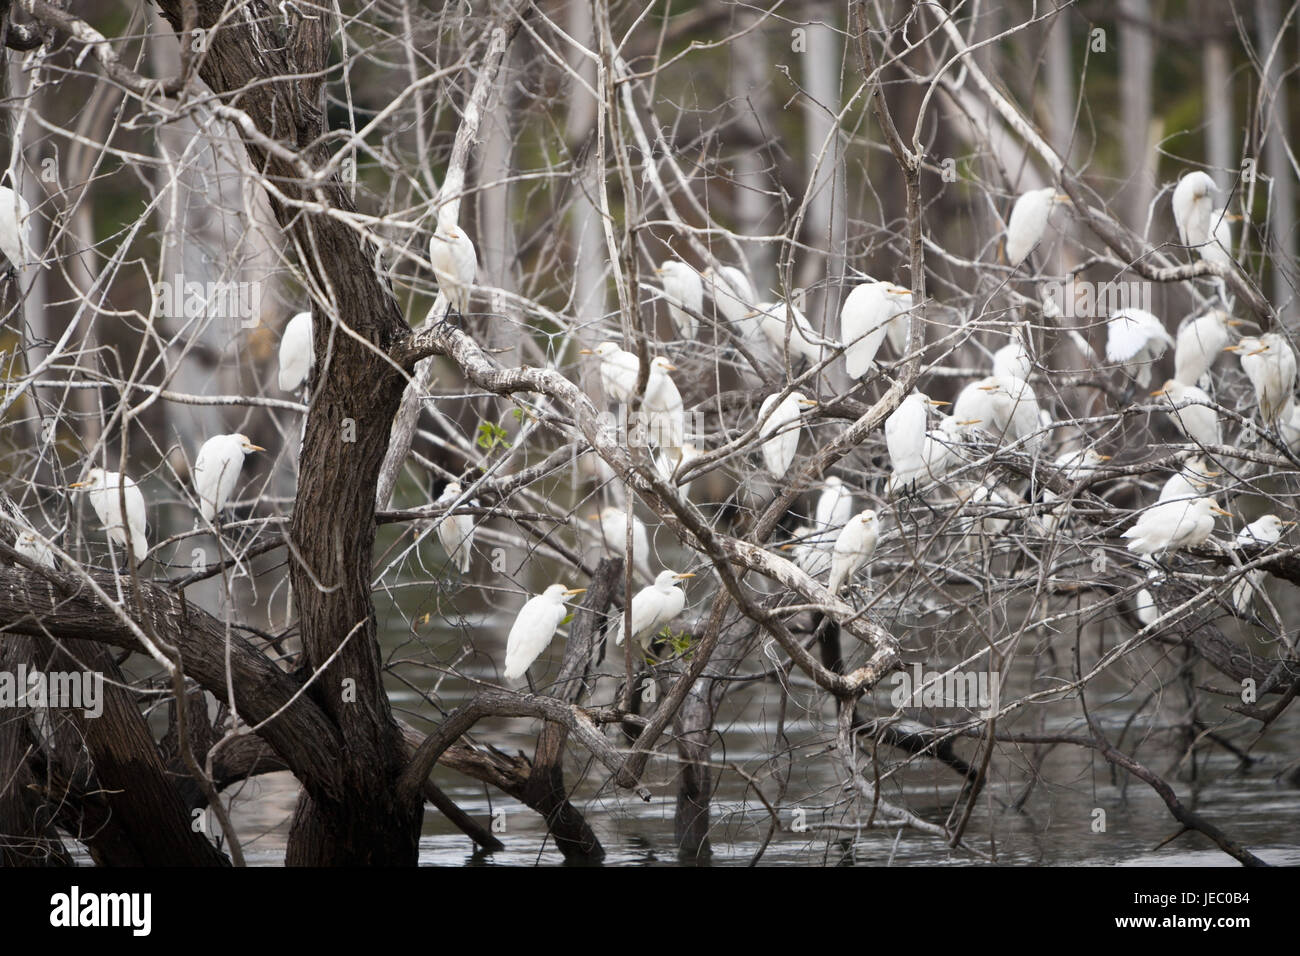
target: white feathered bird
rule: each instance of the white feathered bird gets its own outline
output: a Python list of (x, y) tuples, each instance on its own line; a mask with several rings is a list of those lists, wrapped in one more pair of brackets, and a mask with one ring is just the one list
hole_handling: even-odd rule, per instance
[(692, 267), (678, 260), (666, 260), (655, 271), (660, 277), (670, 317), (680, 336), (688, 340), (695, 340), (698, 330), (698, 320), (696, 316), (703, 311), (703, 287), (701, 276)]
[(56, 569), (56, 561), (50, 546), (35, 533), (31, 531), (23, 531), (17, 537), (14, 544), (14, 550), (23, 555), (38, 565), (51, 569)]
[(838, 596), (839, 591), (868, 560), (874, 552), (878, 538), (877, 516), (875, 510), (867, 509), (850, 519), (836, 538), (832, 551), (831, 566), (828, 582), (828, 589), (833, 596)]
[(312, 316), (310, 311), (298, 313), (291, 318), (285, 327), (279, 347), (279, 366), (278, 381), (280, 389), (287, 392), (296, 391), (307, 378), (314, 362), (314, 354)]
[(1058, 193), (1053, 186), (1028, 191), (1020, 195), (1013, 207), (1006, 230), (1005, 256), (1012, 266), (1019, 266), (1043, 238), (1054, 205), (1058, 202), (1068, 202), (1068, 197)]
[(825, 485), (817, 500), (815, 512), (815, 522), (818, 527), (824, 529), (838, 528), (845, 524), (852, 514), (853, 499), (851, 493), (838, 476), (828, 476), (825, 481)]
[(1150, 385), (1152, 364), (1160, 359), (1174, 341), (1158, 317), (1148, 311), (1137, 308), (1124, 308), (1114, 313), (1108, 322), (1106, 352), (1108, 361), (1121, 365), (1136, 378), (1139, 387), (1145, 388)]
[(868, 281), (854, 287), (845, 299), (840, 315), (840, 333), (845, 345), (845, 359), (847, 374), (854, 379), (859, 379), (870, 370), (880, 347), (893, 323), (911, 306), (911, 292), (880, 281)]
[(1222, 444), (1221, 426), (1218, 414), (1212, 406), (1210, 396), (1196, 385), (1190, 385), (1171, 379), (1160, 389), (1151, 393), (1151, 397), (1164, 397), (1172, 407), (1168, 413), (1185, 436), (1202, 446)]
[(928, 432), (928, 409), (950, 403), (932, 399), (918, 391), (913, 391), (885, 421), (884, 430), (887, 449), (893, 470), (888, 485), (889, 493), (894, 494), (909, 488), (926, 469), (926, 455)]
[(469, 308), (471, 292), (477, 271), (476, 251), (473, 243), (461, 228), (454, 222), (440, 219), (437, 230), (431, 236), (429, 248), (430, 259), (440, 292), (445, 296), (451, 309), (464, 318)]
[[(627, 521), (627, 513), (616, 506), (607, 506), (597, 514), (591, 515), (590, 519), (598, 522), (605, 547), (614, 554), (626, 557)], [(649, 567), (649, 554), (648, 533), (644, 522), (632, 515), (632, 561), (634, 569), (648, 580), (653, 579)]]
[[(469, 573), (472, 557), (472, 543), (476, 528), (474, 516), (467, 514), (447, 514), (438, 522), (436, 529), (439, 540), (446, 554), (462, 574)], [(448, 509), (462, 495), (462, 488), (458, 481), (450, 481), (434, 504)], [(477, 504), (471, 500), (470, 505)]]
[(1258, 337), (1244, 337), (1234, 345), (1226, 347), (1224, 351), (1233, 351), (1239, 356), (1242, 368), (1254, 388), (1261, 417), (1266, 424), (1272, 425), (1279, 421), (1292, 398), (1296, 382), (1297, 362), (1295, 354), (1287, 340), (1278, 333), (1268, 333)]
[[(1267, 514), (1242, 528), (1238, 533), (1234, 542), (1235, 548), (1268, 547), (1277, 543), (1287, 527), (1294, 526), (1296, 521), (1284, 521), (1274, 514)], [(1262, 569), (1255, 569), (1242, 576), (1234, 586), (1232, 594), (1232, 604), (1240, 615), (1249, 614), (1256, 592), (1262, 589), (1265, 573)]]
[(594, 350), (581, 348), (580, 354), (588, 354), (596, 356), (599, 362), (599, 373), (603, 390), (608, 400), (620, 403), (630, 402), (635, 390), (638, 375), (639, 363), (636, 355), (622, 349), (616, 342), (606, 341), (597, 346)]
[(768, 396), (761, 405), (758, 418), (761, 423), (759, 430), (762, 457), (766, 468), (774, 477), (781, 478), (788, 470), (797, 452), (800, 429), (800, 409), (818, 404), (798, 392), (793, 392), (778, 404), (779, 393)]
[[(148, 550), (146, 534), (146, 512), (143, 494), (130, 477), (97, 467), (91, 469), (86, 480), (68, 486), (75, 489), (86, 488), (89, 501), (111, 541), (120, 547), (126, 548), (128, 528), (130, 535), (132, 552), (137, 563), (143, 560)], [(122, 503), (124, 496), (127, 520), (123, 521)]]
[[(678, 573), (671, 570), (663, 570), (656, 577), (653, 584), (640, 590), (634, 595), (630, 611), (633, 637), (646, 651), (660, 630), (682, 612), (685, 606), (685, 593), (675, 583), (694, 577), (694, 573)], [(619, 614), (615, 629), (615, 644), (620, 647), (624, 641), (624, 617)]]
[(1182, 243), (1188, 246), (1199, 246), (1211, 240), (1212, 233), (1213, 194), (1218, 190), (1212, 178), (1203, 171), (1195, 171), (1182, 176), (1175, 188), (1172, 198), (1173, 213)]
[(1170, 500), (1156, 504), (1142, 513), (1134, 525), (1121, 535), (1128, 540), (1127, 549), (1141, 555), (1148, 555), (1196, 546), (1204, 542), (1212, 534), (1216, 515), (1230, 516), (1228, 512), (1218, 508), (1212, 498), (1199, 497), (1188, 500)]
[(266, 450), (262, 447), (252, 444), (246, 435), (236, 433), (210, 437), (199, 449), (193, 469), (194, 484), (200, 505), (200, 514), (204, 521), (211, 521), (223, 510), (237, 485), (246, 454)]
[(503, 675), (506, 680), (516, 680), (524, 676), (531, 665), (548, 647), (561, 623), (567, 615), (565, 599), (584, 592), (586, 588), (567, 588), (562, 584), (552, 584), (542, 593), (528, 600), (520, 610), (508, 635)]
[(1230, 336), (1230, 329), (1241, 324), (1222, 309), (1215, 309), (1183, 324), (1178, 331), (1175, 341), (1175, 368), (1174, 379), (1188, 385), (1198, 385), (1227, 346)]
[(13, 271), (18, 272), (27, 264), (29, 244), (27, 240), (27, 221), (30, 214), (28, 205), (21, 195), (9, 187), (0, 186), (0, 249)]

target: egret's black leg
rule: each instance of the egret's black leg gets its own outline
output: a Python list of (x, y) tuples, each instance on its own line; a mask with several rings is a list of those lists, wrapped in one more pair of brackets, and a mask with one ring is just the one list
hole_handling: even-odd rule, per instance
[(530, 695), (535, 696), (537, 692), (535, 686), (534, 682), (529, 671), (525, 671), (526, 680), (530, 691)]

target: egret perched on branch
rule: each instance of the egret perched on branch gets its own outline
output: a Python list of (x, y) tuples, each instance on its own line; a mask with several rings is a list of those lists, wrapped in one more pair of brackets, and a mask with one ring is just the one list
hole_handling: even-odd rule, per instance
[(1158, 318), (1150, 312), (1137, 308), (1124, 308), (1114, 313), (1108, 322), (1106, 351), (1107, 359), (1113, 363), (1122, 364), (1129, 373), (1135, 376), (1139, 387), (1146, 388), (1151, 384), (1151, 364), (1159, 360), (1174, 341)]
[(794, 531), (792, 541), (782, 545), (780, 550), (792, 552), (796, 565), (811, 577), (815, 577), (829, 568), (832, 558), (830, 547), (832, 543), (827, 533), (821, 529), (811, 526), (801, 526)]
[(50, 546), (32, 531), (24, 531), (17, 536), (13, 549), (39, 565), (51, 569), (56, 568), (56, 561)]
[(200, 504), (200, 514), (204, 521), (211, 522), (225, 506), (236, 487), (246, 454), (266, 450), (262, 447), (252, 444), (246, 435), (236, 433), (213, 436), (202, 445), (196, 458), (193, 471), (195, 488)]
[(683, 399), (677, 387), (668, 373), (677, 370), (666, 358), (661, 356), (652, 359), (643, 399), (643, 408), (652, 415), (652, 438), (659, 447), (666, 449), (680, 448), (685, 438), (685, 416)]
[(1190, 385), (1171, 379), (1160, 389), (1151, 393), (1151, 397), (1164, 397), (1172, 407), (1168, 413), (1185, 436), (1199, 445), (1222, 445), (1222, 438), (1219, 418), (1211, 403), (1209, 395), (1195, 385)]
[[(1277, 543), (1287, 527), (1294, 526), (1296, 521), (1284, 521), (1274, 514), (1267, 514), (1242, 528), (1238, 533), (1234, 542), (1235, 548), (1268, 547)], [(1256, 592), (1262, 589), (1265, 572), (1259, 568), (1248, 572), (1235, 584), (1232, 594), (1232, 604), (1240, 615), (1249, 613)]]
[(1202, 456), (1189, 460), (1165, 482), (1159, 495), (1158, 502), (1180, 499), (1186, 499), (1206, 496), (1206, 492), (1211, 486), (1211, 480), (1223, 473), (1212, 468)]
[(15, 274), (27, 263), (29, 245), (27, 241), (27, 220), (30, 214), (28, 205), (21, 195), (8, 187), (0, 186), (0, 250), (8, 262), (10, 271)]
[(953, 416), (959, 424), (977, 425), (998, 439), (1011, 441), (1026, 438), (1026, 450), (1033, 454), (1045, 439), (1040, 432), (1040, 409), (1033, 389), (1026, 381), (1010, 376), (990, 376), (966, 386), (959, 394), (954, 406)]
[(314, 353), (311, 311), (295, 314), (287, 324), (283, 333), (279, 349), (279, 370), (278, 379), (280, 390), (290, 392), (296, 391), (306, 379), (314, 362)]
[(1172, 195), (1172, 209), (1181, 240), (1186, 246), (1200, 246), (1212, 239), (1213, 194), (1218, 190), (1212, 178), (1203, 171), (1195, 171), (1184, 175), (1179, 181)]
[(1028, 191), (1020, 195), (1013, 207), (1006, 230), (1005, 254), (1008, 261), (1013, 267), (1019, 266), (1029, 255), (1042, 238), (1055, 203), (1069, 201), (1069, 197), (1059, 193), (1053, 186)]
[(840, 478), (832, 475), (826, 478), (824, 488), (818, 498), (815, 513), (815, 522), (819, 528), (828, 529), (841, 527), (849, 520), (853, 503), (851, 494)]
[[(717, 271), (707, 267), (701, 275), (702, 284), (706, 287), (718, 310), (729, 323), (741, 330), (745, 317), (751, 314), (756, 297), (752, 287), (744, 272), (734, 266), (721, 266)], [(750, 326), (756, 331), (756, 327)]]
[[(471, 548), (476, 527), (473, 515), (463, 514), (447, 514), (438, 523), (436, 528), (439, 540), (445, 552), (462, 574), (468, 573), (472, 557)], [(462, 488), (458, 481), (450, 481), (434, 504), (449, 509), (462, 494)], [(470, 505), (476, 505), (477, 501), (471, 501)]]
[(1233, 261), (1232, 253), (1234, 239), (1231, 223), (1242, 219), (1240, 215), (1229, 214), (1226, 209), (1222, 208), (1211, 211), (1212, 240), (1198, 247), (1199, 255), (1207, 261), (1230, 267)]
[(1145, 555), (1197, 546), (1204, 542), (1212, 533), (1216, 514), (1230, 517), (1229, 513), (1217, 507), (1213, 499), (1206, 497), (1200, 497), (1187, 500), (1171, 500), (1158, 503), (1141, 514), (1134, 526), (1123, 532), (1122, 537), (1129, 539), (1127, 549), (1141, 555)]
[(817, 336), (805, 316), (791, 303), (760, 303), (747, 318), (757, 317), (760, 329), (778, 355), (784, 355), (787, 314), (792, 322), (789, 349), (791, 355), (804, 358), (810, 363), (818, 363), (821, 358), (821, 346), (836, 347), (835, 343), (826, 341)]
[[(644, 651), (648, 649), (654, 638), (664, 626), (670, 623), (685, 608), (685, 593), (674, 583), (694, 577), (694, 573), (678, 573), (671, 570), (663, 570), (656, 577), (653, 584), (640, 590), (633, 598), (630, 611), (633, 639), (639, 641)], [(619, 614), (615, 631), (615, 645), (622, 646), (624, 639), (623, 616)]]
[(620, 403), (630, 402), (635, 390), (639, 368), (639, 361), (636, 355), (623, 349), (614, 341), (606, 341), (597, 346), (595, 350), (585, 349), (579, 350), (580, 354), (593, 354), (599, 359), (599, 372), (603, 389), (608, 399)]
[(1185, 323), (1178, 331), (1175, 342), (1175, 368), (1174, 379), (1186, 385), (1197, 385), (1222, 353), (1230, 338), (1229, 328), (1241, 325), (1240, 321), (1231, 318), (1228, 312), (1221, 309), (1216, 309)]
[(437, 229), (430, 238), (430, 260), (440, 291), (448, 301), (448, 312), (454, 311), (463, 318), (469, 309), (471, 290), (477, 273), (477, 259), (474, 244), (456, 223), (440, 216)]
[(1224, 349), (1238, 354), (1242, 368), (1254, 387), (1261, 416), (1265, 424), (1272, 426), (1277, 423), (1287, 405), (1291, 402), (1297, 376), (1297, 361), (1294, 351), (1284, 337), (1277, 333), (1268, 333), (1258, 337), (1244, 337), (1236, 344)]
[(997, 377), (1011, 377), (1027, 381), (1033, 370), (1032, 360), (1020, 337), (1015, 335), (1011, 342), (995, 351), (992, 360), (992, 376)]
[[(626, 535), (627, 513), (615, 506), (608, 506), (598, 513), (589, 516), (589, 520), (598, 521), (605, 547), (614, 554), (626, 557)], [(632, 516), (632, 562), (635, 570), (646, 579), (651, 579), (648, 561), (649, 555), (648, 535), (646, 527), (641, 520)]]
[(831, 568), (827, 586), (832, 596), (837, 596), (840, 590), (867, 561), (874, 552), (878, 537), (877, 516), (875, 510), (867, 509), (850, 519), (836, 538), (832, 551)]
[(586, 588), (567, 588), (562, 584), (552, 584), (542, 593), (528, 600), (519, 611), (508, 636), (503, 675), (506, 680), (515, 680), (526, 675), (527, 670), (548, 646), (566, 615), (565, 602), (566, 598), (585, 592)]
[(762, 457), (766, 468), (775, 477), (780, 478), (788, 471), (797, 451), (800, 427), (800, 408), (818, 405), (816, 401), (808, 399), (799, 392), (793, 392), (777, 405), (778, 394), (769, 395), (762, 404), (758, 415)]
[(1149, 571), (1147, 577), (1148, 587), (1143, 587), (1137, 594), (1134, 604), (1134, 610), (1139, 620), (1144, 627), (1149, 626), (1159, 619), (1160, 613), (1148, 585), (1164, 575), (1158, 570), (1154, 569)]
[[(68, 486), (74, 489), (85, 488), (92, 507), (112, 542), (123, 548), (127, 545), (127, 528), (130, 534), (131, 550), (137, 564), (144, 559), (148, 550), (146, 535), (146, 513), (143, 495), (132, 479), (128, 476), (96, 467), (91, 469), (86, 480)], [(126, 509), (126, 522), (123, 521), (121, 502), (124, 496)]]
[(913, 391), (885, 421), (884, 430), (887, 448), (892, 468), (892, 472), (888, 485), (889, 494), (894, 494), (908, 489), (925, 472), (926, 462), (928, 408), (948, 405), (946, 401), (933, 400), (919, 391)]
[(703, 284), (700, 276), (691, 266), (676, 260), (666, 260), (655, 271), (660, 275), (665, 297), (668, 302), (669, 314), (681, 337), (691, 341), (697, 337), (698, 321), (696, 317), (703, 310)]
[(856, 285), (845, 298), (840, 317), (840, 333), (845, 345), (845, 358), (847, 373), (852, 379), (859, 379), (870, 370), (880, 346), (894, 321), (911, 307), (911, 294), (908, 290), (875, 280)]

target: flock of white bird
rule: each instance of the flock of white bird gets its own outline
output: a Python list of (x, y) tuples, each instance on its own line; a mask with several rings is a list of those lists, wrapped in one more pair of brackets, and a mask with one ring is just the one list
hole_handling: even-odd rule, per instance
[[(725, 265), (698, 271), (683, 261), (669, 260), (656, 269), (670, 320), (681, 339), (696, 339), (707, 295), (722, 323), (757, 355), (793, 364), (823, 365), (842, 352), (848, 377), (856, 381), (883, 367), (878, 354), (887, 341), (897, 361), (907, 357), (914, 306), (911, 290), (868, 278), (852, 287), (842, 303), (839, 343), (820, 336), (792, 301), (761, 301), (743, 270)], [(1172, 337), (1155, 314), (1131, 307), (1117, 310), (1107, 321), (1106, 359), (1143, 388), (1149, 388), (1153, 365), (1173, 346), (1175, 375), (1154, 392), (1181, 433), (1205, 455), (1224, 441), (1209, 374), (1221, 353), (1235, 353), (1255, 392), (1261, 425), (1300, 448), (1300, 407), (1295, 400), (1296, 356), (1285, 336), (1272, 332), (1230, 341), (1239, 322), (1221, 307), (1194, 317)], [(886, 496), (926, 495), (968, 461), (961, 448), (975, 440), (1008, 444), (1033, 457), (1041, 450), (1054, 425), (1029, 382), (1036, 368), (1026, 342), (1017, 333), (992, 355), (990, 374), (963, 387), (950, 405), (913, 390), (884, 421), (884, 438), (891, 467)], [(612, 340), (580, 351), (594, 359), (605, 400), (625, 404), (637, 401), (650, 419), (659, 470), (673, 481), (700, 455), (686, 428), (684, 400), (671, 375), (678, 369), (662, 355), (651, 357), (642, 393), (636, 394), (641, 360)], [(808, 575), (827, 575), (827, 590), (836, 596), (870, 560), (879, 536), (878, 515), (870, 508), (854, 514), (852, 495), (839, 478), (830, 476), (819, 495), (814, 524), (800, 529), (784, 548)], [(1153, 556), (1203, 544), (1211, 535), (1216, 517), (1228, 515), (1207, 492), (1216, 473), (1203, 456), (1187, 462), (1123, 536), (1155, 582), (1162, 573)], [(631, 631), (643, 648), (686, 607), (680, 583), (694, 575), (667, 569), (652, 574), (647, 531), (642, 521), (613, 506), (592, 517), (607, 549), (624, 554), (630, 520), (633, 568), (650, 584), (631, 598)], [(94, 467), (79, 483), (113, 545), (129, 550), (137, 563), (148, 554), (144, 496), (129, 476)], [(1173, 192), (1173, 214), (1182, 242), (1210, 262), (1231, 263), (1231, 216), (1213, 204), (1214, 182), (1203, 172), (1184, 175)], [(565, 601), (583, 591), (556, 583), (524, 603), (508, 635), (504, 677), (518, 680), (547, 648), (566, 615)], [(241, 433), (211, 437), (199, 450), (192, 472), (198, 510), (203, 522), (215, 522), (237, 489), (245, 455), (262, 450)], [(755, 425), (762, 466), (775, 481), (785, 476), (796, 458), (804, 413), (819, 403), (790, 386), (764, 398)], [(475, 245), (453, 220), (441, 216), (429, 244), (430, 262), (447, 315), (467, 313), (477, 271)], [(1023, 265), (1045, 235), (1054, 206), (1070, 199), (1049, 188), (1025, 192), (1014, 202), (1002, 251), (1013, 268)], [(279, 353), (279, 388), (292, 393), (309, 381), (314, 355), (311, 312), (294, 315), (284, 330)], [(470, 572), (475, 514), (448, 510), (463, 496), (460, 483), (450, 482), (436, 501), (446, 512), (436, 527), (443, 549), (462, 574)], [(25, 261), (21, 198), (0, 187), (0, 249), (15, 266)], [(1062, 476), (1074, 483), (1104, 467), (1109, 457), (1090, 447), (1067, 450), (1054, 461)], [(1289, 523), (1268, 514), (1239, 531), (1237, 545), (1276, 543)], [(34, 561), (53, 567), (49, 541), (24, 531), (15, 547)], [(1006, 504), (983, 481), (953, 482), (960, 500)], [(1261, 580), (1257, 571), (1243, 577), (1234, 592), (1234, 602), (1245, 608)], [(1158, 616), (1149, 588), (1139, 593), (1135, 610), (1146, 624)], [(1045, 531), (1059, 528), (1062, 516), (1052, 511), (1041, 518)], [(979, 527), (997, 534), (1009, 522), (984, 518)], [(678, 493), (688, 497), (691, 483), (681, 479)], [(620, 620), (615, 643), (624, 643)], [(1046, 490), (1045, 503), (1060, 497)]]

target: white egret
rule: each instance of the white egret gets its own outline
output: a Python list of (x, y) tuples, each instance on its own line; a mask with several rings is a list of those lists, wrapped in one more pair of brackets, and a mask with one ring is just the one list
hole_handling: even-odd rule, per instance
[(1068, 197), (1058, 193), (1053, 186), (1028, 191), (1020, 195), (1013, 207), (1006, 230), (1005, 254), (1008, 261), (1013, 267), (1020, 265), (1042, 239), (1055, 203), (1069, 201)]
[(1013, 336), (1011, 342), (995, 351), (992, 360), (992, 377), (1010, 377), (1027, 381), (1033, 370), (1032, 360), (1019, 336)]
[(933, 400), (920, 391), (913, 391), (885, 421), (884, 429), (886, 444), (892, 467), (892, 472), (888, 485), (889, 494), (894, 494), (907, 490), (925, 470), (926, 462), (928, 408), (950, 404), (944, 401)]
[[(462, 574), (469, 573), (472, 556), (472, 543), (476, 528), (474, 516), (467, 514), (447, 514), (438, 522), (436, 529), (439, 540), (445, 552)], [(434, 504), (446, 508), (451, 506), (462, 495), (462, 488), (458, 481), (450, 481)], [(469, 502), (472, 506), (477, 502)]]
[(642, 404), (643, 409), (651, 414), (651, 438), (660, 448), (671, 449), (679, 448), (685, 440), (685, 416), (682, 396), (668, 373), (677, 370), (666, 358), (661, 356), (652, 359)]
[(1114, 313), (1108, 322), (1106, 352), (1109, 362), (1120, 364), (1136, 378), (1139, 387), (1147, 388), (1151, 380), (1151, 365), (1162, 357), (1167, 348), (1175, 343), (1157, 316), (1145, 310), (1134, 308), (1124, 308)]
[(1186, 385), (1197, 385), (1222, 353), (1230, 338), (1229, 328), (1242, 324), (1222, 309), (1215, 309), (1182, 325), (1175, 338), (1175, 368), (1174, 379)]
[(1202, 456), (1188, 461), (1164, 483), (1157, 502), (1179, 499), (1186, 499), (1206, 496), (1207, 490), (1211, 488), (1211, 479), (1218, 477), (1221, 473), (1210, 466)]
[(1171, 500), (1158, 503), (1142, 513), (1134, 525), (1123, 533), (1122, 537), (1129, 539), (1127, 549), (1142, 556), (1196, 546), (1204, 542), (1212, 533), (1216, 514), (1230, 517), (1229, 513), (1217, 507), (1213, 499), (1206, 497), (1199, 497), (1188, 500)]
[(567, 588), (562, 584), (552, 584), (542, 593), (528, 600), (519, 611), (508, 636), (503, 675), (506, 680), (515, 680), (526, 675), (528, 668), (545, 650), (553, 638), (560, 624), (567, 615), (565, 604), (566, 598), (585, 592), (586, 588)]
[(805, 316), (791, 303), (760, 303), (747, 318), (757, 317), (760, 330), (778, 355), (784, 355), (787, 322), (792, 321), (789, 347), (790, 355), (803, 358), (812, 364), (821, 361), (821, 345), (825, 344), (832, 349), (836, 343), (827, 343), (815, 333)]
[[(121, 547), (126, 549), (128, 528), (130, 533), (131, 549), (137, 564), (144, 559), (148, 550), (146, 534), (146, 512), (143, 494), (130, 477), (97, 467), (91, 469), (86, 480), (68, 486), (73, 489), (86, 488), (89, 501), (111, 541)], [(122, 498), (126, 505), (126, 522), (122, 521)]]
[(1289, 449), (1294, 453), (1300, 451), (1300, 404), (1291, 396), (1286, 402), (1282, 413), (1279, 417), (1278, 424), (1279, 434)]
[(878, 538), (877, 516), (875, 510), (867, 509), (850, 519), (836, 538), (832, 551), (831, 568), (827, 588), (833, 596), (837, 596), (840, 590), (867, 561), (874, 552)]
[[(671, 570), (663, 570), (656, 577), (653, 584), (638, 591), (633, 598), (630, 612), (633, 639), (638, 641), (646, 651), (660, 630), (682, 612), (685, 606), (685, 593), (674, 583), (694, 577), (694, 573), (678, 573)], [(622, 646), (624, 639), (624, 617), (619, 614), (615, 630), (615, 645)]]
[(698, 330), (698, 320), (696, 316), (703, 310), (703, 284), (700, 276), (691, 266), (676, 260), (666, 260), (655, 271), (660, 276), (670, 316), (682, 339), (695, 340)]
[(440, 217), (437, 230), (432, 234), (429, 247), (430, 259), (440, 292), (447, 298), (449, 312), (453, 310), (463, 318), (469, 307), (472, 287), (477, 273), (477, 258), (474, 244), (456, 223)]
[(953, 416), (958, 424), (977, 425), (998, 439), (1012, 441), (1026, 438), (1026, 451), (1033, 454), (1044, 440), (1040, 422), (1040, 410), (1033, 388), (1022, 379), (1003, 375), (990, 376), (967, 385), (959, 394), (954, 405)]
[(50, 546), (32, 531), (24, 531), (17, 536), (14, 545), (14, 550), (23, 555), (38, 565), (51, 569), (56, 568), (56, 561)]
[[(1004, 533), (1011, 523), (1009, 518), (997, 516), (993, 514), (984, 514), (973, 519), (962, 522), (967, 536), (975, 532), (985, 537), (995, 537)], [(975, 485), (965, 497), (967, 503), (979, 506), (991, 505), (1000, 510), (1010, 507), (1010, 503), (998, 492), (983, 483)], [(976, 510), (983, 512), (991, 509), (981, 507)], [(967, 541), (968, 548), (972, 546), (974, 542)]]
[(802, 526), (794, 531), (794, 540), (781, 546), (781, 550), (791, 551), (796, 565), (811, 577), (816, 577), (830, 567), (832, 558), (830, 546), (832, 542), (829, 535), (824, 531), (813, 526)]
[(28, 205), (21, 195), (8, 187), (0, 186), (0, 250), (9, 264), (10, 269), (16, 274), (27, 262), (29, 245), (27, 241), (27, 221), (30, 214)]
[(1148, 587), (1143, 587), (1138, 593), (1135, 599), (1135, 612), (1142, 625), (1146, 627), (1156, 622), (1161, 615), (1151, 591), (1149, 589), (1150, 584), (1163, 575), (1159, 570), (1151, 570), (1147, 574)]
[[(742, 328), (745, 317), (751, 313), (756, 299), (753, 289), (744, 272), (734, 266), (721, 266), (717, 271), (707, 267), (701, 275), (702, 282), (723, 318), (739, 330)], [(750, 327), (756, 332), (757, 328), (751, 324)]]
[(900, 357), (907, 355), (912, 318), (911, 313), (914, 303), (911, 291), (900, 287), (892, 287), (887, 291), (893, 306), (893, 315), (886, 325), (887, 338), (895, 354)]
[(937, 426), (927, 432), (923, 453), (923, 474), (929, 479), (935, 481), (940, 480), (965, 461), (957, 450), (965, 441), (968, 424), (957, 420), (952, 416), (939, 414)]
[(758, 418), (761, 423), (759, 430), (762, 455), (766, 469), (775, 477), (780, 478), (788, 471), (797, 451), (800, 428), (800, 408), (815, 406), (818, 402), (808, 399), (796, 390), (777, 404), (779, 393), (768, 396), (761, 405)]
[[(598, 522), (605, 547), (611, 552), (626, 558), (627, 513), (615, 506), (609, 506), (588, 517)], [(632, 515), (632, 561), (634, 569), (646, 579), (652, 579), (648, 563), (649, 557), (648, 533), (644, 522)]]
[(579, 353), (595, 355), (599, 361), (599, 372), (603, 389), (608, 400), (620, 403), (629, 403), (635, 390), (639, 368), (639, 362), (636, 355), (623, 349), (614, 341), (606, 341), (597, 346), (595, 350), (581, 349)]
[[(1287, 527), (1294, 526), (1296, 521), (1284, 521), (1274, 514), (1267, 514), (1245, 526), (1238, 533), (1234, 542), (1235, 548), (1268, 547), (1277, 543)], [(1235, 583), (1232, 594), (1232, 603), (1237, 612), (1242, 615), (1249, 613), (1256, 592), (1262, 589), (1265, 576), (1265, 572), (1259, 568), (1246, 573)]]
[(853, 501), (852, 495), (841, 479), (836, 476), (828, 476), (825, 481), (825, 486), (819, 496), (816, 504), (815, 517), (816, 526), (823, 529), (839, 528), (851, 518)]
[(1211, 240), (1212, 233), (1213, 194), (1218, 190), (1212, 178), (1203, 171), (1195, 171), (1184, 175), (1179, 181), (1172, 195), (1172, 209), (1182, 243), (1188, 246), (1199, 246)]
[(1237, 215), (1229, 214), (1225, 208), (1212, 210), (1210, 219), (1212, 228), (1212, 239), (1197, 248), (1200, 256), (1207, 261), (1230, 267), (1233, 261), (1232, 253), (1234, 240), (1231, 222), (1242, 219)]
[(282, 391), (292, 392), (298, 389), (306, 379), (314, 362), (312, 319), (311, 311), (295, 314), (287, 324), (283, 332), (279, 348), (279, 364), (278, 383)]
[(1212, 406), (1210, 396), (1197, 386), (1187, 384), (1171, 379), (1166, 382), (1162, 388), (1151, 393), (1151, 397), (1164, 397), (1171, 406), (1168, 414), (1187, 438), (1200, 445), (1222, 445), (1221, 427), (1218, 414)]
[(1268, 333), (1258, 337), (1244, 337), (1237, 343), (1224, 349), (1238, 354), (1242, 368), (1254, 388), (1262, 420), (1270, 426), (1278, 422), (1292, 397), (1296, 382), (1297, 362), (1295, 354), (1287, 340), (1279, 333)]
[(840, 318), (840, 333), (845, 345), (845, 359), (848, 376), (858, 380), (869, 371), (881, 344), (894, 320), (910, 307), (911, 294), (908, 290), (875, 280), (856, 285), (844, 300)]
[(224, 508), (237, 485), (246, 454), (266, 450), (262, 447), (252, 444), (246, 435), (236, 433), (210, 437), (200, 448), (193, 467), (195, 489), (200, 503), (200, 513), (204, 521), (212, 521)]

